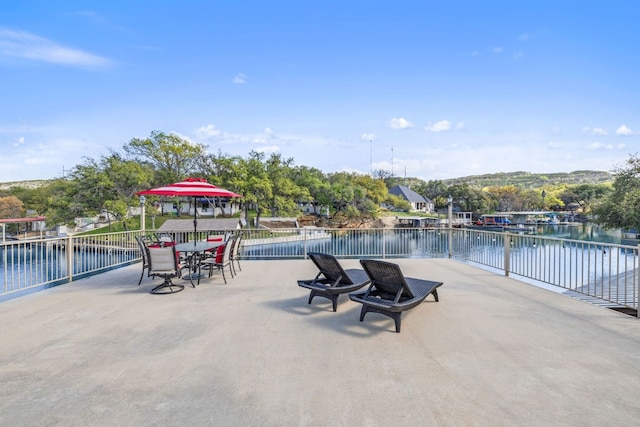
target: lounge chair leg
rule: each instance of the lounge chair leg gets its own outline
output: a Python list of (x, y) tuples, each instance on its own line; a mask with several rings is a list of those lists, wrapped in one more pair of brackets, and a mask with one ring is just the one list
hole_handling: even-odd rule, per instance
[(435, 290), (432, 293), (434, 296), (436, 302), (440, 301), (439, 300), (438, 296), (437, 289), (433, 289)]
[(143, 269), (141, 276), (139, 280), (138, 286), (142, 285), (141, 284), (141, 282), (144, 276), (144, 272), (145, 270)]
[(332, 302), (333, 312), (336, 312), (337, 310), (337, 301), (338, 295), (336, 294), (331, 296), (330, 298)]
[(398, 313), (394, 313), (394, 315), (392, 316), (394, 320), (396, 332), (399, 333), (400, 333), (401, 325), (401, 314), (399, 311)]
[(368, 310), (367, 311), (367, 306), (364, 306), (364, 304), (361, 310), (360, 318), (360, 322), (362, 322)]

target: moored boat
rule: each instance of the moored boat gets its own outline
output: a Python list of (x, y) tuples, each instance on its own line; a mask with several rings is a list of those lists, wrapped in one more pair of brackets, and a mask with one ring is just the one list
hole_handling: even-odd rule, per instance
[(506, 231), (524, 233), (531, 233), (536, 231), (535, 226), (528, 226), (524, 224), (515, 224), (510, 220), (510, 215), (502, 214), (484, 214), (474, 223), (466, 226), (467, 228), (488, 231), (495, 231), (502, 232)]

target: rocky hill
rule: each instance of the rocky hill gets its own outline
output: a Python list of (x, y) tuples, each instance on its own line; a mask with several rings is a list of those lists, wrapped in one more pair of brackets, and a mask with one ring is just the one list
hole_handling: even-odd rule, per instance
[(50, 180), (27, 180), (23, 181), (18, 181), (6, 182), (0, 183), (0, 190), (8, 190), (14, 187), (30, 188), (31, 189), (40, 187), (48, 183)]
[(485, 188), (486, 187), (512, 185), (523, 188), (538, 188), (550, 185), (555, 185), (566, 184), (570, 185), (585, 184), (600, 184), (613, 181), (613, 176), (610, 172), (600, 171), (573, 171), (575, 172), (563, 173), (535, 174), (527, 172), (516, 172), (476, 175), (446, 180), (441, 181), (447, 186), (457, 184), (467, 184), (473, 187)]

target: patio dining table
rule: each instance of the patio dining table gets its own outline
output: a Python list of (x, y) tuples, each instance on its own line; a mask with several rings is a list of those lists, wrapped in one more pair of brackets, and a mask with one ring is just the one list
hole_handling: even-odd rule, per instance
[[(189, 262), (189, 276), (182, 278), (190, 280), (192, 287), (195, 287), (194, 279), (197, 278), (197, 284), (199, 284), (201, 276), (200, 271), (200, 262), (202, 258), (200, 255), (204, 252), (214, 250), (226, 243), (222, 241), (195, 241), (191, 242), (188, 242), (175, 245), (176, 251), (185, 254)], [(196, 274), (196, 269), (198, 273)]]

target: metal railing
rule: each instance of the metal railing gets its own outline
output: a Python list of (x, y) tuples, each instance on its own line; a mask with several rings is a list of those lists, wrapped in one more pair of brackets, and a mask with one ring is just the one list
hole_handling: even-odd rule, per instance
[(46, 288), (69, 282), (75, 279), (102, 272), (141, 260), (141, 255), (135, 237), (140, 231), (87, 236), (73, 236), (56, 238), (34, 239), (18, 241), (9, 241), (0, 245), (0, 276), (4, 282), (0, 290), (0, 298)]
[(513, 274), (524, 278), (543, 283), (574, 293), (601, 300), (615, 306), (635, 310), (638, 316), (639, 262), (639, 247), (615, 244), (556, 238), (522, 234), (489, 232), (462, 229), (453, 231), (452, 246), (454, 256), (459, 258), (503, 271), (505, 275)]
[[(443, 258), (449, 256), (502, 271), (506, 275), (512, 274), (638, 311), (639, 264), (638, 247), (519, 234), (494, 232), (457, 228), (452, 230), (415, 228), (373, 229), (339, 229), (307, 228), (301, 229), (243, 229), (241, 257), (245, 259), (303, 259), (311, 251), (331, 253), (341, 258)], [(25, 290), (51, 286), (139, 261), (141, 255), (134, 237), (142, 232), (135, 231), (90, 236), (8, 242), (0, 247), (0, 269), (5, 281), (0, 297)], [(210, 234), (224, 234), (238, 230), (203, 230), (197, 232), (168, 233), (174, 241), (184, 242), (196, 239), (203, 240)]]

